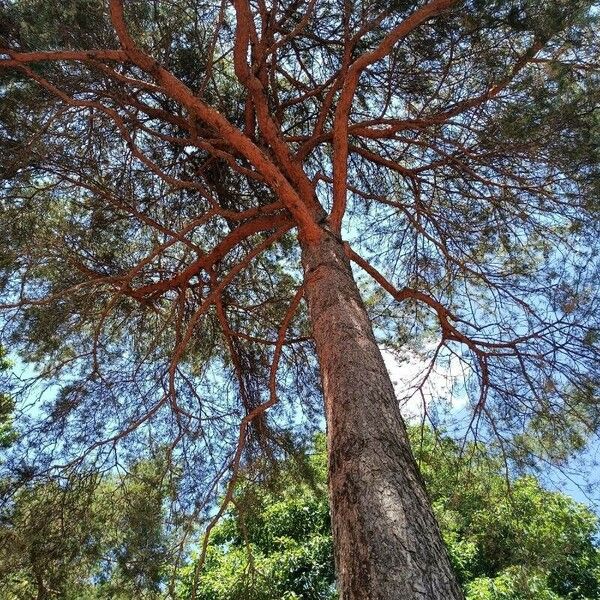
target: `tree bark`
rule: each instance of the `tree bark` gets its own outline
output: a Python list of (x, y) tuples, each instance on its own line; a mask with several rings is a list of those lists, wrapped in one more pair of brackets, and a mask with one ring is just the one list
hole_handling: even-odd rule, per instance
[(326, 235), (323, 241), (303, 247), (302, 257), (311, 325), (319, 360), (325, 400), (329, 464), (329, 489), (338, 586), (341, 600), (456, 600), (464, 598), (454, 575), (417, 466), (412, 454), (394, 390), (341, 242), (332, 235)]

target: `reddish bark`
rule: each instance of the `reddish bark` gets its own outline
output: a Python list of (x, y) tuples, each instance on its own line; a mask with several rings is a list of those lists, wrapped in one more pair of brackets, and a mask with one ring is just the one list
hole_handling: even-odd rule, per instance
[(335, 554), (341, 600), (450, 600), (463, 598), (452, 571), (418, 468), (412, 455), (394, 391), (341, 242), (331, 234), (318, 244), (304, 246), (303, 261), (310, 318), (320, 364), (326, 411), (329, 466), (329, 481)]

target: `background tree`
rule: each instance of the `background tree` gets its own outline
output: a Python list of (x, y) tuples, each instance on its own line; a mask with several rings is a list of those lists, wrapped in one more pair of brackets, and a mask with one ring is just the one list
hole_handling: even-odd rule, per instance
[(166, 486), (159, 456), (155, 461), (136, 464), (119, 474), (103, 478), (95, 473), (65, 481), (47, 481), (21, 487), (2, 511), (0, 525), (0, 596), (7, 600), (88, 600), (141, 598), (148, 600), (162, 598), (168, 583), (168, 563), (172, 559), (165, 502), (169, 491)]
[[(293, 599), (330, 600), (336, 597), (333, 552), (329, 506), (327, 498), (327, 461), (324, 436), (318, 433), (313, 453), (308, 455), (297, 449), (293, 455), (271, 466), (265, 478), (265, 469), (252, 469), (244, 473), (235, 497), (235, 504), (211, 533), (205, 564), (200, 576), (198, 598), (202, 600), (249, 598), (254, 600)], [(190, 598), (195, 566), (192, 562), (179, 572), (178, 598), (185, 599)]]
[[(30, 477), (117, 465), (124, 455), (144, 457), (151, 439), (166, 446), (173, 473), (183, 471), (179, 509), (187, 525), (217, 496), (225, 498), (213, 524), (230, 501), (240, 466), (258, 456), (277, 455), (292, 429), (314, 423), (318, 361), (328, 428), (329, 480), (337, 566), (342, 598), (456, 598), (460, 595), (411, 451), (377, 342), (419, 340), (424, 330), (438, 333), (430, 357), (433, 370), (455, 355), (463, 362), (471, 416), (469, 435), (492, 434), (502, 443), (539, 416), (560, 426), (559, 414), (570, 413), (590, 432), (597, 424), (598, 343), (597, 270), (598, 113), (597, 14), (591, 2), (465, 1), (396, 2), (175, 0), (170, 2), (79, 0), (55, 1), (18, 0), (1, 2), (2, 265), (4, 335), (40, 373), (17, 396), (21, 438), (6, 466)], [(350, 268), (351, 261), (390, 294), (393, 304), (369, 317)], [(420, 392), (428, 369), (407, 393)], [(181, 549), (190, 536), (183, 526)]]
[(10, 388), (9, 375), (11, 364), (7, 357), (6, 352), (2, 346), (0, 346), (0, 448), (8, 448), (15, 440), (16, 433), (13, 426), (13, 418), (14, 402), (9, 393)]
[[(473, 445), (463, 448), (452, 439), (435, 435), (432, 430), (411, 426), (409, 433), (451, 560), (468, 600), (594, 599), (600, 596), (600, 549), (598, 545), (598, 517), (585, 506), (560, 493), (547, 491), (533, 476), (511, 477), (508, 494), (504, 460), (499, 449)], [(203, 600), (233, 600), (244, 598), (256, 600), (323, 600), (335, 597), (333, 559), (326, 486), (327, 476), (324, 438), (318, 437), (305, 462), (289, 458), (269, 481), (253, 481), (250, 474), (236, 495), (235, 506), (212, 532), (205, 566), (202, 573), (199, 598)], [(189, 598), (190, 567), (182, 571), (181, 598)]]

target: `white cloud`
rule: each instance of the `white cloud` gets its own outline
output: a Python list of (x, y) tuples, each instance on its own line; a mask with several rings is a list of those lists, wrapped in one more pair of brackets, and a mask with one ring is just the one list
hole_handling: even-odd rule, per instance
[(436, 362), (432, 366), (432, 362), (437, 344), (429, 343), (418, 353), (413, 350), (398, 351), (387, 347), (380, 347), (381, 351), (398, 399), (403, 417), (407, 420), (421, 420), (425, 410), (430, 413), (436, 407), (458, 411), (467, 405), (467, 398), (464, 386), (470, 372), (463, 362), (456, 355), (446, 351), (439, 352)]

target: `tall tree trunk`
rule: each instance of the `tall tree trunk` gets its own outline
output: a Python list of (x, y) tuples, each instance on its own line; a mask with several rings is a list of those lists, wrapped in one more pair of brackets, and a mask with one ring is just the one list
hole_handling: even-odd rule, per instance
[(329, 489), (337, 574), (341, 600), (454, 600), (464, 598), (452, 571), (417, 465), (411, 452), (395, 393), (373, 333), (371, 326), (341, 242), (329, 234), (323, 241), (303, 248), (303, 263), (310, 317), (319, 360), (324, 391), (328, 439), (329, 465)]

